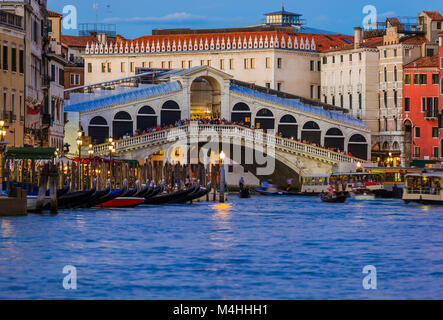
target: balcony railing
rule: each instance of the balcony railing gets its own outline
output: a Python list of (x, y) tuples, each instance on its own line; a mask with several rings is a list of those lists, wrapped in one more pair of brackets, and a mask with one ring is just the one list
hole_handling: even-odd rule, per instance
[(15, 28), (22, 29), (23, 29), (22, 25), (22, 21), (23, 21), (22, 17), (8, 12), (2, 11), (0, 11), (0, 24)]

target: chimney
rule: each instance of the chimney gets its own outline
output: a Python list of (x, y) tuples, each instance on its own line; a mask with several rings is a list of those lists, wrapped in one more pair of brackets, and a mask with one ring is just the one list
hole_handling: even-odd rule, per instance
[(97, 34), (97, 39), (99, 43), (105, 44), (107, 40), (107, 37), (106, 33), (101, 33)]
[(354, 48), (356, 49), (360, 47), (362, 43), (362, 29), (361, 27), (358, 27), (354, 28)]

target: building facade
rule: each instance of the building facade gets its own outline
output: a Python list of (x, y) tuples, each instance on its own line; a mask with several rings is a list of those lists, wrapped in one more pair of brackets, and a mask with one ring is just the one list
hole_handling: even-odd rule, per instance
[(4, 120), (4, 128), (6, 132), (5, 140), (10, 146), (23, 147), (24, 131), (25, 79), (25, 39), (24, 22), (21, 16), (10, 13), (6, 11), (0, 10), (0, 99), (1, 111), (0, 120)]
[(439, 56), (435, 55), (432, 57), (423, 57), (404, 66), (404, 82), (403, 86), (404, 100), (404, 113), (405, 141), (412, 146), (411, 160), (439, 160), (439, 124), (438, 119), (440, 112), (439, 94), (440, 90), (440, 77)]
[(135, 75), (137, 68), (188, 69), (198, 66), (207, 65), (233, 75), (236, 79), (277, 90), (312, 99), (320, 99), (321, 91), (320, 71), (321, 67), (319, 52), (334, 47), (352, 43), (353, 37), (335, 34), (331, 35), (299, 32), (300, 15), (282, 11), (267, 15), (267, 23), (261, 26), (231, 29), (194, 30), (189, 29), (167, 30), (154, 30), (152, 35), (130, 40), (116, 38), (115, 42), (97, 41), (88, 44), (85, 55), (85, 84), (91, 84)]

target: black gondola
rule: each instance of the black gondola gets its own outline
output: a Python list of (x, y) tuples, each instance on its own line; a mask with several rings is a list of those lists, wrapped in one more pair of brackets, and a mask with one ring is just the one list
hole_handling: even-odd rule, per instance
[(162, 195), (150, 198), (145, 200), (144, 204), (147, 205), (157, 205), (166, 204), (174, 200), (182, 197), (194, 192), (197, 187), (193, 186), (185, 190), (182, 190), (164, 195)]
[(251, 198), (251, 196), (250, 189), (248, 188), (241, 188), (239, 194), (240, 198), (244, 199)]
[(201, 193), (205, 192), (206, 189), (202, 189), (200, 185), (198, 185), (195, 189), (195, 190), (187, 194), (180, 197), (175, 198), (171, 200), (168, 204), (183, 204), (199, 198)]
[(133, 196), (135, 197), (144, 198), (154, 187), (149, 184), (149, 180), (145, 183), (147, 184), (143, 186), (140, 191), (139, 191)]
[(199, 190), (195, 192), (192, 193), (186, 197), (187, 198), (183, 200), (178, 202), (173, 202), (176, 203), (182, 203), (180, 204), (191, 202), (195, 200), (199, 199), (205, 196), (211, 192), (212, 188), (212, 184), (210, 183), (209, 183), (206, 188), (199, 188)]
[(345, 203), (348, 197), (345, 193), (336, 194), (336, 193), (333, 195), (332, 196), (326, 193), (322, 193), (320, 197), (323, 202), (328, 203)]
[(87, 202), (79, 206), (81, 208), (90, 208), (94, 206), (94, 202), (95, 203), (100, 199), (110, 194), (112, 190), (111, 189), (111, 183), (109, 179), (108, 181), (107, 188), (103, 189), (105, 190), (96, 191)]
[(89, 189), (90, 190), (76, 192), (67, 194), (58, 198), (58, 208), (61, 209), (69, 209), (77, 207), (82, 204), (88, 201), (91, 197), (96, 191), (96, 190), (95, 182), (93, 188)]

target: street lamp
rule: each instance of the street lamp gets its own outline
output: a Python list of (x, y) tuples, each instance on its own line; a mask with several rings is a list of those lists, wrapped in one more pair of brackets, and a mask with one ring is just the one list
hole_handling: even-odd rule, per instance
[(7, 133), (5, 129), (4, 128), (5, 122), (4, 120), (0, 120), (0, 142), (1, 140), (0, 148), (1, 146), (0, 155), (0, 190), (2, 190), (3, 178), (3, 166), (4, 148), (4, 144), (6, 133)]
[(224, 191), (225, 187), (225, 174), (224, 165), (225, 153), (222, 151), (221, 150), (220, 157), (220, 198), (220, 203), (224, 203), (225, 201)]
[(108, 146), (110, 157), (110, 175), (111, 185), (112, 187), (113, 171), (113, 161), (112, 157), (113, 155), (116, 151), (115, 146), (115, 141), (114, 143), (113, 138), (109, 138), (108, 140), (109, 146)]
[(82, 135), (83, 137), (83, 133), (80, 129), (77, 133), (77, 143), (78, 147), (79, 165), (79, 179), (78, 190), (81, 191), (82, 189), (82, 174), (81, 155), (81, 149), (83, 142)]

